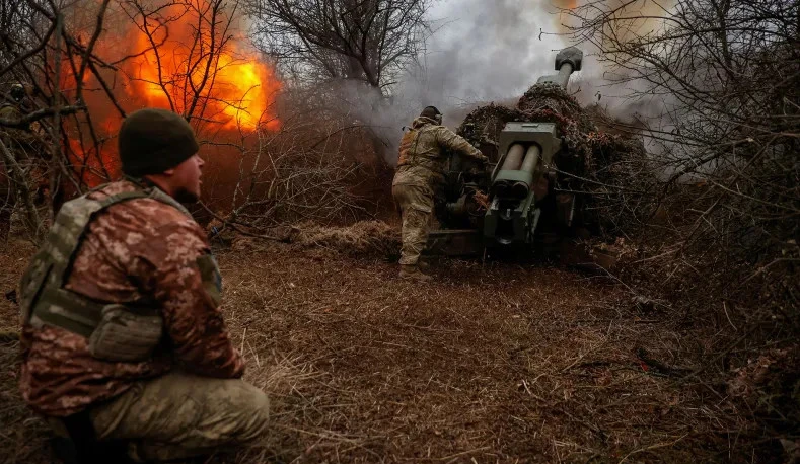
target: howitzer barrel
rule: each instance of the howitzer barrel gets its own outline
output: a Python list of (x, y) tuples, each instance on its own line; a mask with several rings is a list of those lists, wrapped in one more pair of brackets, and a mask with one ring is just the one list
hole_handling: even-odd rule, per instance
[(573, 67), (570, 63), (565, 63), (561, 68), (557, 77), (558, 79), (558, 83), (561, 87), (566, 88), (570, 77), (573, 71)]
[[(533, 175), (540, 156), (540, 148), (535, 144), (530, 146), (526, 152), (524, 159), (520, 168), (521, 171), (525, 171)], [(520, 181), (513, 184), (512, 191), (515, 197), (520, 198), (525, 198), (532, 187), (532, 185)]]
[(555, 68), (559, 73), (556, 75), (543, 76), (538, 79), (536, 83), (552, 83), (560, 86), (566, 88), (572, 73), (581, 70), (582, 59), (583, 55), (582, 51), (574, 47), (570, 47), (561, 51), (556, 58), (556, 64)]
[(520, 144), (514, 144), (509, 149), (502, 166), (502, 170), (517, 170), (522, 162), (524, 151), (524, 147)]
[[(504, 157), (501, 169), (509, 171), (515, 171), (519, 169), (521, 164), (523, 161), (523, 156), (525, 152), (523, 145), (519, 144), (513, 144), (508, 150), (506, 156)], [(500, 180), (495, 187), (495, 191), (504, 196), (508, 195), (512, 191), (513, 181), (505, 180)]]
[(529, 147), (526, 153), (525, 157), (523, 161), (520, 169), (524, 171), (529, 172), (533, 174), (539, 159), (540, 153), (540, 148), (534, 144)]
[[(527, 180), (531, 180), (540, 157), (541, 150), (539, 146), (535, 144), (530, 145), (526, 150), (522, 144), (513, 144), (509, 149), (504, 159), (501, 169), (505, 171), (522, 171), (531, 175)], [(510, 179), (500, 179), (495, 186), (495, 192), (503, 196), (524, 199), (527, 195), (531, 187), (530, 182)]]

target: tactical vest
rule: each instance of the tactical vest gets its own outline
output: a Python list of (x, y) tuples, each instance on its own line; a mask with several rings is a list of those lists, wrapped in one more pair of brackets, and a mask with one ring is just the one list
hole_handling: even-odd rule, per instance
[(99, 201), (90, 199), (84, 196), (64, 204), (56, 217), (42, 248), (38, 251), (22, 278), (20, 303), (22, 322), (37, 327), (47, 324), (65, 329), (88, 338), (91, 355), (99, 359), (118, 362), (133, 362), (148, 359), (161, 339), (163, 323), (161, 312), (154, 302), (144, 301), (124, 305), (93, 300), (64, 288), (69, 277), (74, 260), (91, 222), (106, 208), (131, 200), (149, 198), (171, 206), (191, 218), (191, 214), (182, 206), (158, 188), (151, 187), (121, 193)]
[(419, 140), (423, 134), (436, 126), (426, 125), (418, 129), (412, 128), (406, 133), (401, 141), (397, 165), (398, 168), (405, 166), (420, 166), (430, 170), (438, 174), (444, 175), (445, 166), (441, 157), (435, 158), (418, 154), (417, 150), (419, 145)]

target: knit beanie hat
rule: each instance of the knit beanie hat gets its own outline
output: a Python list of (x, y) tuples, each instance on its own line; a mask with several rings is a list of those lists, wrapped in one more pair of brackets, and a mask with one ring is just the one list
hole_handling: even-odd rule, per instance
[(119, 151), (123, 173), (133, 177), (140, 177), (147, 174), (157, 174), (174, 167), (191, 157), (200, 150), (193, 129), (185, 119), (176, 113), (169, 110), (157, 108), (145, 108), (129, 114), (122, 124), (119, 134)]

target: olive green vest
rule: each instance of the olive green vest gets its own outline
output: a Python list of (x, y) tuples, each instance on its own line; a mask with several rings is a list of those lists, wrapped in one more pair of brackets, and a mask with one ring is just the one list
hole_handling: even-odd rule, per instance
[[(64, 288), (69, 277), (74, 260), (90, 224), (103, 210), (117, 204), (136, 199), (149, 198), (171, 206), (191, 218), (191, 213), (157, 187), (147, 187), (114, 195), (99, 201), (90, 199), (86, 195), (64, 204), (57, 215), (42, 247), (36, 254), (22, 278), (20, 303), (22, 322), (37, 327), (47, 324), (60, 327), (88, 338), (103, 318), (103, 310), (110, 302), (96, 301)], [(160, 318), (160, 312), (153, 302), (146, 301), (114, 306), (135, 315), (148, 315)]]

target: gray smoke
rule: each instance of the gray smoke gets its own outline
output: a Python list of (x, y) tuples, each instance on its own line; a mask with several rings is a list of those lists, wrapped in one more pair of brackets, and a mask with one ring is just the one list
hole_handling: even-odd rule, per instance
[[(419, 66), (409, 69), (393, 92), (388, 104), (378, 102), (380, 95), (354, 83), (345, 94), (348, 101), (358, 101), (356, 112), (361, 120), (375, 127), (388, 146), (387, 157), (390, 163), (395, 161), (397, 144), (402, 135), (402, 128), (409, 125), (424, 106), (434, 105), (444, 112), (444, 124), (451, 128), (457, 127), (471, 109), (492, 101), (511, 106), (540, 76), (554, 73), (554, 60), (559, 50), (571, 45), (562, 23), (573, 21), (558, 14), (558, 7), (573, 3), (565, 0), (444, 0), (435, 4), (429, 13), (435, 32), (427, 41), (427, 53), (420, 58)], [(610, 84), (607, 71), (596, 59), (596, 51), (582, 47), (585, 55), (583, 70), (573, 75), (570, 88), (581, 104), (600, 103), (613, 117), (628, 121), (637, 113), (652, 116), (663, 109), (655, 102), (631, 101), (624, 98), (632, 84)], [(637, 4), (632, 7), (638, 13), (652, 14), (655, 8), (645, 2), (643, 8)], [(672, 0), (661, 0), (661, 4), (670, 4)]]
[(444, 0), (433, 7), (430, 12), (436, 32), (428, 41), (428, 52), (421, 60), (421, 65), (396, 91), (403, 100), (416, 103), (417, 108), (433, 103), (445, 113), (445, 124), (451, 127), (459, 125), (466, 109), (489, 101), (515, 100), (541, 75), (551, 72), (556, 51), (566, 46), (559, 36), (539, 32), (554, 32), (558, 18), (548, 12), (553, 9), (547, 0), (530, 1), (518, 0)]
[(444, 0), (435, 4), (428, 14), (435, 32), (426, 43), (427, 52), (419, 58), (419, 65), (409, 69), (394, 89), (388, 102), (378, 102), (382, 98), (376, 92), (356, 83), (347, 83), (343, 97), (349, 102), (359, 102), (355, 105), (358, 118), (376, 129), (388, 147), (387, 156), (389, 163), (396, 161), (397, 147), (404, 127), (408, 126), (426, 105), (435, 105), (444, 113), (444, 124), (452, 129), (458, 126), (468, 111), (479, 105), (494, 101), (513, 105), (519, 97), (540, 75), (552, 73), (556, 52), (566, 46), (561, 37), (551, 34), (558, 28), (558, 17), (550, 13), (552, 9), (548, 0)]
[[(587, 49), (588, 54), (584, 61), (584, 70), (574, 79), (572, 88), (579, 102), (584, 105), (596, 103), (604, 107), (609, 114), (619, 120), (629, 122), (633, 119), (660, 121), (669, 98), (663, 95), (657, 95), (648, 91), (650, 85), (638, 76), (635, 71), (614, 67), (608, 62), (598, 61), (598, 49)], [(663, 32), (670, 23), (661, 19), (670, 15), (675, 6), (675, 0), (605, 0), (602, 4), (603, 12), (617, 11), (616, 17), (627, 18), (610, 24), (614, 29), (614, 37), (621, 43), (634, 41), (643, 36), (652, 36)], [(580, 10), (579, 15), (599, 14), (601, 10), (592, 8), (587, 10)], [(610, 44), (604, 44), (609, 49), (621, 48)], [(577, 25), (575, 18), (569, 18), (568, 22)]]

